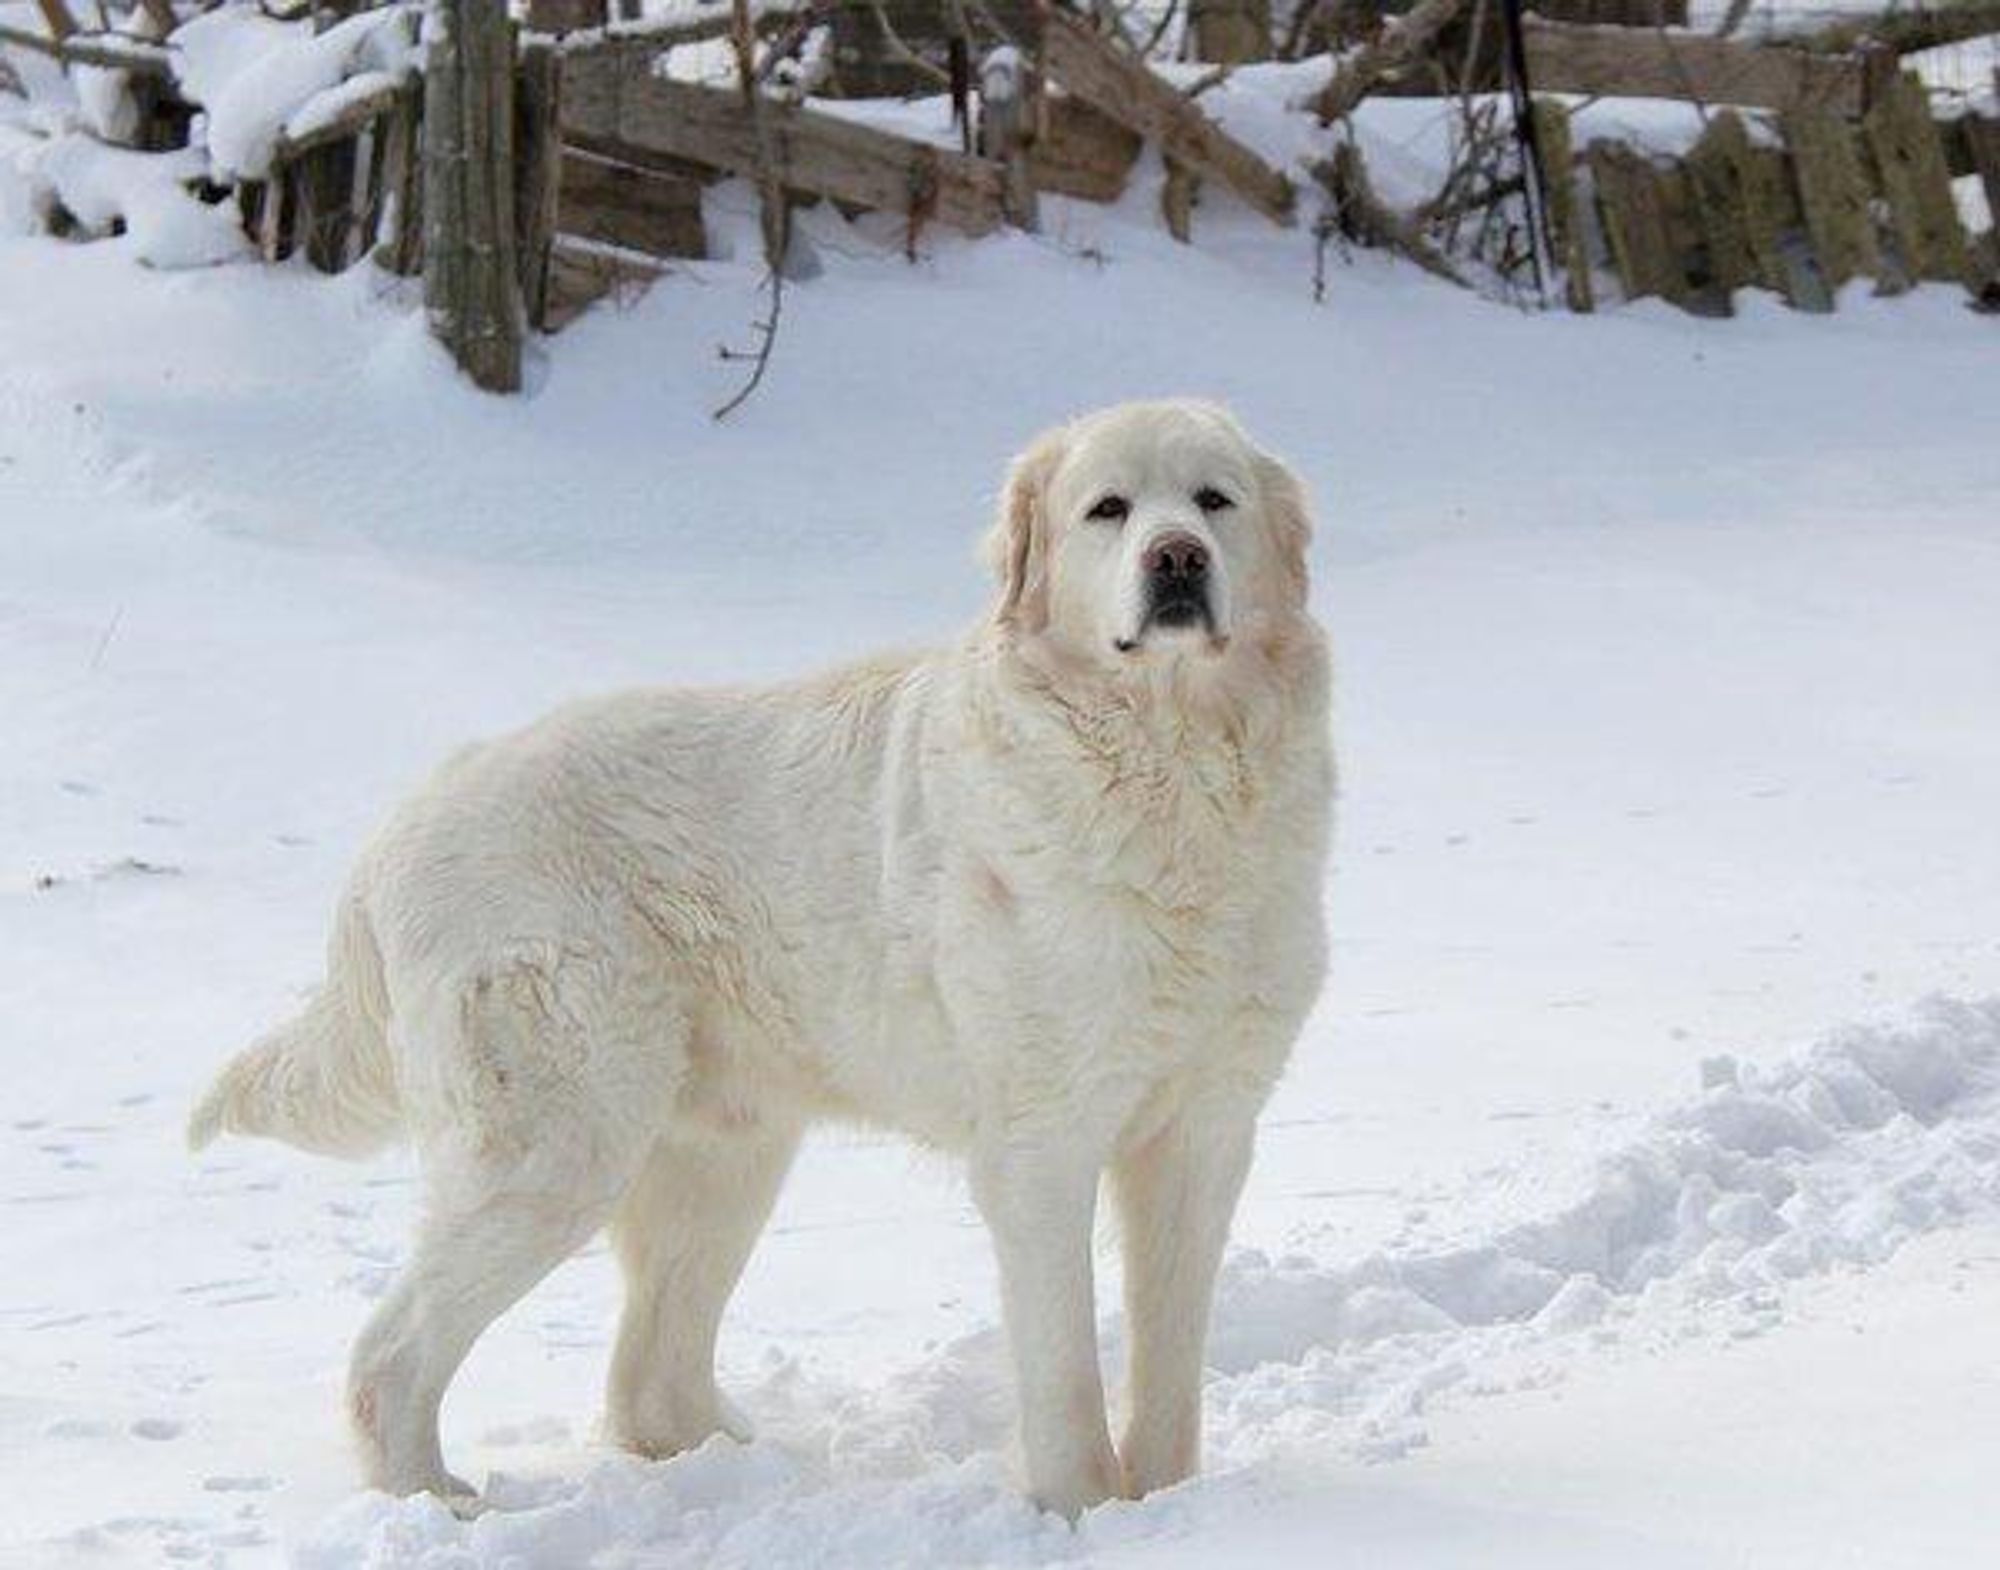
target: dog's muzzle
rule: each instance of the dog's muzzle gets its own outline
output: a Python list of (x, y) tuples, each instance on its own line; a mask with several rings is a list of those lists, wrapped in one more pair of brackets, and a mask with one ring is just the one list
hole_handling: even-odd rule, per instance
[(1129, 652), (1154, 628), (1179, 629), (1201, 627), (1213, 634), (1216, 630), (1212, 597), (1208, 548), (1190, 534), (1178, 533), (1166, 535), (1148, 546), (1140, 563), (1144, 579), (1145, 605), (1137, 635), (1119, 646)]

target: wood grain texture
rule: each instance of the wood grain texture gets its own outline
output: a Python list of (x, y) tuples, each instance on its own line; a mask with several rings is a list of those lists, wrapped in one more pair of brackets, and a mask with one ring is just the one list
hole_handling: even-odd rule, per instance
[(1585, 315), (1595, 310), (1588, 217), (1578, 193), (1573, 142), (1568, 111), (1552, 101), (1537, 98), (1534, 102), (1538, 146), (1541, 151), (1553, 250), (1563, 271), (1565, 303), (1571, 311)]
[(1973, 171), (1978, 174), (1987, 201), (1991, 226), (1996, 232), (2000, 232), (2000, 116), (1968, 114), (1962, 118), (1962, 130)]
[(1970, 281), (1969, 257), (1938, 133), (1932, 120), (1927, 91), (1913, 74), (1897, 74), (1863, 118), (1863, 130), (1881, 192), (1888, 204), (1891, 234), (1913, 279)]
[(424, 33), (427, 53), (422, 144), (425, 228), (424, 299), (432, 330), (476, 384), (489, 391), (512, 392), (520, 387), (522, 320), (514, 205), (514, 52), (512, 32), (502, 0), (437, 0), (427, 15)]
[[(939, 221), (974, 236), (991, 232), (1004, 222), (1005, 170), (999, 163), (911, 140), (776, 100), (765, 100), (765, 120), (785, 187), (868, 209)], [(737, 92), (655, 77), (646, 58), (625, 50), (571, 54), (565, 62), (562, 122), (565, 137), (594, 137), (754, 178), (758, 168), (756, 129)]]
[(1869, 208), (1872, 187), (1856, 129), (1841, 117), (1814, 110), (1794, 110), (1781, 117), (1781, 127), (1789, 153), (1805, 225), (1820, 272), (1829, 288), (1835, 290), (1856, 276), (1883, 277), (1883, 262)]
[(1678, 31), (1554, 23), (1529, 17), (1523, 27), (1529, 78), (1535, 90), (1621, 97), (1653, 97), (1784, 110), (1807, 109), (1858, 117), (1867, 106), (1869, 73), (1859, 56), (1819, 54), (1797, 49), (1741, 43)]
[(524, 313), (529, 324), (540, 329), (545, 317), (551, 251), (556, 230), (565, 164), (559, 129), (561, 55), (543, 40), (532, 40), (520, 48), (515, 123), (517, 150), (515, 165), (515, 203), (519, 241), (518, 261)]
[(1314, 111), (1324, 123), (1346, 115), (1375, 89), (1384, 77), (1424, 53), (1448, 25), (1455, 21), (1465, 7), (1465, 0), (1423, 0), (1346, 60), (1314, 101)]
[(707, 254), (700, 185), (693, 181), (572, 150), (564, 152), (561, 168), (561, 202), (554, 221), (557, 232), (659, 257), (701, 258)]
[(1103, 203), (1115, 201), (1122, 193), (1143, 147), (1143, 139), (1123, 124), (1083, 100), (1068, 94), (1045, 94), (1041, 106), (1041, 127), (1030, 148), (1030, 173), (1037, 190)]
[(1102, 38), (1070, 14), (1050, 9), (1043, 16), (1043, 67), (1049, 78), (1146, 139), (1157, 143), (1166, 158), (1229, 187), (1259, 212), (1281, 225), (1291, 223), (1296, 195), (1291, 181), (1207, 118), (1200, 109), (1139, 59)]
[(1660, 168), (1621, 143), (1599, 141), (1591, 143), (1585, 155), (1591, 171), (1604, 237), (1623, 292), (1627, 300), (1655, 296), (1683, 306), (1689, 302), (1691, 290), (1676, 232), (1671, 198), (1666, 188), (1670, 172)]

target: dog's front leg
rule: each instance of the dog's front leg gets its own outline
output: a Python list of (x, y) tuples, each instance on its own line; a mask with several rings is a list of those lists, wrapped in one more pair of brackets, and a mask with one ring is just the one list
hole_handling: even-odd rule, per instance
[(1216, 1273), (1252, 1152), (1258, 1098), (1219, 1090), (1193, 1099), (1141, 1144), (1120, 1154), (1112, 1170), (1123, 1239), (1129, 1351), (1129, 1414), (1120, 1451), (1125, 1489), (1136, 1497), (1184, 1480), (1199, 1468), (1202, 1360)]
[(1109, 1436), (1096, 1338), (1091, 1235), (1102, 1155), (1078, 1150), (1073, 1130), (1052, 1130), (1043, 1141), (1007, 1143), (974, 1155), (971, 1174), (974, 1196), (993, 1237), (1001, 1280), (1003, 1315), (1013, 1361), (1028, 1485), (1036, 1503), (1072, 1518), (1119, 1492), (1119, 1470)]

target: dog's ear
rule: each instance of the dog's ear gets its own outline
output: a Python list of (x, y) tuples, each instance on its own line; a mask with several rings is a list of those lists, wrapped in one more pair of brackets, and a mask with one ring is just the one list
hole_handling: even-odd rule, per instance
[(982, 541), (982, 557), (1001, 584), (993, 619), (1000, 625), (1038, 631), (1047, 621), (1046, 559), (1047, 553), (1046, 494), (1066, 446), (1066, 434), (1060, 429), (1043, 434), (1011, 463), (997, 517)]
[(1294, 609), (1304, 609), (1309, 589), (1307, 553), (1312, 535), (1310, 509), (1302, 483), (1288, 466), (1262, 451), (1257, 455), (1256, 468), (1262, 504), (1274, 536), (1283, 578)]

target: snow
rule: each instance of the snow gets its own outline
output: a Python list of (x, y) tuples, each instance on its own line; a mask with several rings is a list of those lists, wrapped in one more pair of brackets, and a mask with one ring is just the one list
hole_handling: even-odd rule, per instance
[(125, 70), (78, 65), (69, 74), (85, 121), (93, 133), (104, 140), (115, 143), (129, 143), (138, 127), (138, 110), (130, 91), (130, 73)]
[(381, 92), (395, 88), (403, 80), (400, 72), (386, 70), (372, 70), (358, 73), (308, 99), (287, 115), (282, 128), (284, 136), (295, 141), (302, 140), (334, 124), (351, 107)]
[[(42, 188), (90, 233), (105, 234), (120, 225), (129, 239), (132, 258), (147, 266), (166, 269), (209, 266), (246, 255), (247, 248), (232, 205), (205, 205), (192, 194), (188, 183), (199, 178), (206, 164), (197, 151), (151, 154), (108, 146), (89, 136), (69, 132), (24, 149), (17, 166), (35, 188)], [(28, 208), (40, 205), (31, 193), (20, 199)]]
[[(221, 6), (183, 24), (173, 35), (175, 73), (188, 99), (206, 109), (205, 141), (218, 179), (259, 177), (267, 171), (278, 136), (296, 116), (307, 126), (345, 106), (332, 94), (347, 77), (378, 73), (403, 74), (415, 56), (413, 12), (407, 5), (364, 11), (315, 34), (312, 20), (278, 21), (249, 6)], [(325, 102), (306, 112), (324, 94)]]
[[(766, 385), (727, 423), (709, 419), (742, 371), (714, 357), (760, 314), (753, 196), (735, 183), (709, 193), (721, 251), (538, 349), (524, 399), (484, 399), (455, 378), (426, 335), (413, 289), (364, 268), (332, 281), (297, 267), (148, 271), (144, 226), (88, 246), (0, 231), (0, 1046), (9, 1092), (0, 1118), (0, 1561), (13, 1566), (951, 1565), (1786, 1566), (1976, 1563), (1989, 1551), (2000, 1417), (1990, 1346), (2000, 1295), (2000, 796), (1999, 451), (1990, 437), (2000, 358), (1958, 292), (1934, 288), (1807, 318), (1753, 295), (1724, 323), (1645, 304), (1585, 318), (1506, 311), (1362, 254), (1312, 304), (1309, 226), (1281, 233), (1210, 191), (1188, 248), (1158, 233), (1152, 160), (1117, 209), (1048, 201), (1041, 236), (926, 237), (912, 267), (895, 224), (801, 213), (820, 273), (791, 291)], [(349, 1167), (243, 1142), (187, 1158), (178, 1131), (194, 1089), (316, 977), (330, 898), (375, 816), (447, 750), (577, 694), (635, 682), (771, 679), (872, 647), (947, 637), (985, 602), (971, 550), (1007, 455), (1046, 421), (1113, 398), (1178, 390), (1226, 397), (1318, 494), (1317, 596), (1336, 643), (1344, 800), (1329, 895), (1336, 972), (1267, 1120), (1218, 1306), (1203, 1480), (1066, 1526), (1035, 1515), (1011, 1487), (1008, 1401), (987, 1247), (953, 1172), (878, 1135), (832, 1131), (807, 1150), (724, 1330), (724, 1382), (760, 1437), (644, 1465), (593, 1440), (616, 1278), (597, 1246), (495, 1327), (446, 1408), (447, 1449), (497, 1505), (477, 1520), (355, 1492), (337, 1398), (347, 1344), (401, 1257), (412, 1208), (406, 1157)], [(68, 153), (0, 121), (0, 214), (23, 213)], [(1276, 157), (1310, 152), (1267, 89), (1233, 82), (1205, 98)], [(1371, 165), (1423, 176), (1422, 127), (1393, 101), (1362, 116)], [(1117, 1382), (1116, 1256), (1105, 1251), (1104, 1343)]]

